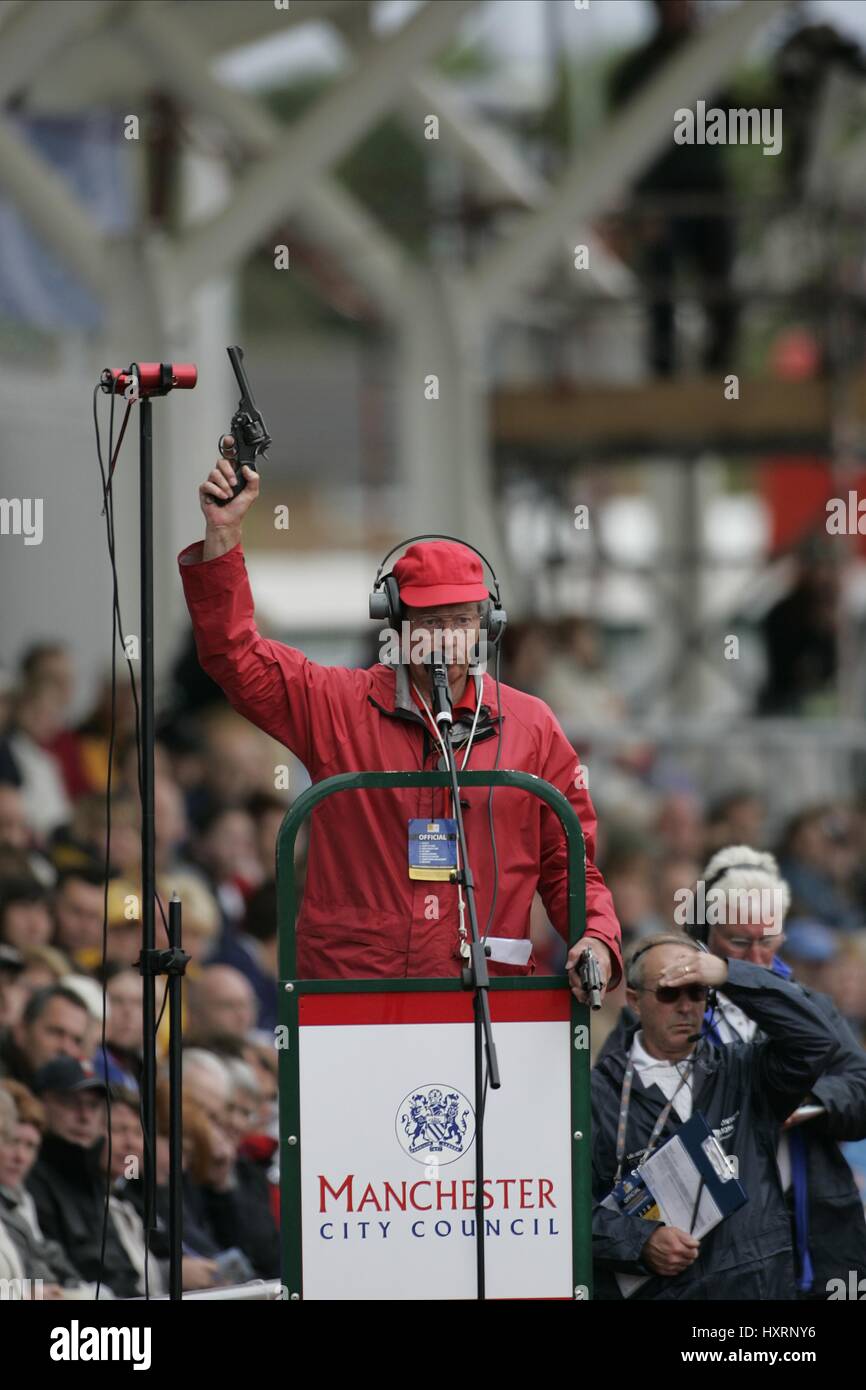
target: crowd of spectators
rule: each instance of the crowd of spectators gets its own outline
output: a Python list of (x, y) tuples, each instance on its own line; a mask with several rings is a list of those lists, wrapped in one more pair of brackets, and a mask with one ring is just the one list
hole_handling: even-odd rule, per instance
[[(575, 770), (589, 790), (599, 816), (597, 858), (615, 902), (626, 951), (641, 937), (670, 929), (684, 891), (693, 892), (706, 862), (724, 846), (745, 844), (775, 854), (792, 894), (782, 954), (818, 990), (832, 995), (860, 1040), (866, 1037), (866, 798), (811, 799), (805, 786), (795, 812), (781, 810), (771, 782), (757, 765), (748, 780), (721, 781), (725, 789), (709, 796), (693, 762), (645, 741), (636, 744), (592, 743), (592, 732), (602, 726), (614, 730), (626, 711), (602, 658), (597, 628), (590, 621), (573, 619), (556, 624), (516, 625), (505, 654), (503, 679), (548, 702), (559, 718), (582, 760)], [(565, 952), (536, 903), (536, 953), (550, 970), (558, 969)], [(620, 993), (611, 996), (611, 1010), (621, 1007)]]
[[(157, 1096), (158, 1225), (145, 1263), (141, 1191), (141, 1037), (139, 805), (134, 706), (119, 686), (108, 845), (105, 784), (108, 762), (111, 702), (102, 690), (89, 717), (74, 725), (72, 662), (62, 643), (31, 649), (0, 693), (0, 1277), (41, 1278), (48, 1297), (127, 1296), (163, 1290), (166, 1283), (168, 1102), (164, 1075)], [(160, 726), (156, 752), (156, 865), (161, 904), (176, 890), (183, 901), (184, 945), (191, 957), (184, 984), (184, 1093), (185, 1288), (278, 1276), (277, 1069), (277, 940), (274, 868), (276, 833), (297, 788), (297, 765), (291, 764), (292, 791), (275, 792), (275, 771), (291, 761), (286, 751), (249, 726), (205, 689)], [(621, 920), (625, 950), (643, 937), (675, 927), (683, 890), (693, 889), (707, 860), (724, 845), (745, 844), (775, 852), (792, 896), (781, 953), (802, 983), (831, 996), (858, 1040), (866, 1040), (866, 804), (810, 804), (774, 833), (765, 793), (741, 788), (708, 805), (686, 779), (659, 778), (659, 752), (648, 747), (622, 757), (612, 770), (641, 816), (620, 817), (608, 785), (591, 789), (600, 808), (599, 859)], [(560, 634), (572, 657), (583, 664), (585, 681), (568, 683), (566, 664), (520, 660), (502, 674), (509, 683), (537, 690), (540, 678), (565, 693), (544, 692), (566, 724), (565, 697), (601, 708), (611, 697), (589, 633), (579, 624)], [(561, 971), (565, 951), (536, 900), (533, 928), (539, 971)], [(623, 987), (611, 993), (593, 1029), (594, 1050), (601, 1047), (625, 1000)], [(163, 1017), (158, 1034), (164, 1070), (168, 1025)], [(158, 913), (158, 944), (167, 944)]]
[[(70, 717), (75, 695), (71, 653), (59, 642), (33, 647), (0, 692), (0, 1279), (42, 1281), (42, 1297), (128, 1297), (165, 1291), (167, 1284), (168, 1139), (167, 1014), (160, 1020), (157, 1107), (157, 1222), (145, 1260), (140, 1103), (142, 1052), (140, 815), (134, 705), (127, 686), (117, 685), (109, 839), (106, 794), (111, 722), (110, 686), (101, 691), (89, 716), (75, 725)], [(168, 945), (162, 916), (174, 891), (182, 900), (184, 948), (191, 957), (183, 984), (184, 1288), (198, 1289), (279, 1275), (277, 1155), (276, 947), (275, 844), (290, 794), (275, 791), (275, 771), (289, 756), (218, 702), (164, 720), (156, 749), (157, 946)]]
[[(706, 863), (721, 847), (744, 844), (774, 853), (792, 895), (780, 954), (795, 970), (799, 980), (832, 997), (860, 1042), (866, 1044), (866, 882), (862, 869), (866, 847), (866, 803), (823, 803), (809, 805), (788, 819), (779, 834), (770, 835), (767, 798), (756, 790), (733, 791), (706, 805), (695, 789), (660, 790), (652, 785), (652, 764), (645, 765), (642, 776), (632, 767), (636, 796), (645, 795), (651, 812), (639, 826), (602, 814), (599, 821), (600, 862), (617, 907), (626, 952), (642, 938), (684, 924), (690, 895), (695, 894)], [(557, 970), (563, 950), (540, 913), (534, 926), (538, 953), (549, 970)], [(614, 1016), (625, 1000), (621, 989), (611, 993), (605, 1007)]]

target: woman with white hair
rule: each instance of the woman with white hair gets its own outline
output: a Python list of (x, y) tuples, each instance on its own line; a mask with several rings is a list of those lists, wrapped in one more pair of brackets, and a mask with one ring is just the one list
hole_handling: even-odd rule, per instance
[[(740, 844), (723, 848), (713, 855), (705, 867), (696, 896), (695, 921), (686, 925), (687, 934), (706, 945), (713, 954), (726, 959), (743, 959), (770, 969), (785, 979), (791, 976), (790, 968), (776, 956), (784, 940), (784, 924), (791, 900), (789, 887), (782, 878), (775, 856)], [(714, 1020), (714, 1039), (723, 1043), (752, 1040), (757, 1025), (731, 1002), (720, 996)]]

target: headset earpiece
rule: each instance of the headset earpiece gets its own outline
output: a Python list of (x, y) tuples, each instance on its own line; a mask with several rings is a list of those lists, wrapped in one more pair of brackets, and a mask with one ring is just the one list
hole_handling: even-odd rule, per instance
[(388, 618), (388, 603), (386, 594), (381, 590), (374, 589), (369, 596), (369, 615), (372, 620), (382, 622)]
[(403, 613), (398, 584), (393, 574), (388, 573), (382, 580), (377, 579), (376, 584), (369, 597), (369, 616), (376, 621), (385, 621), (392, 630), (399, 632)]
[(387, 604), (387, 614), (390, 627), (396, 632), (400, 631), (400, 627), (403, 616), (403, 606), (400, 598), (398, 582), (393, 574), (389, 574), (384, 579), (383, 586)]

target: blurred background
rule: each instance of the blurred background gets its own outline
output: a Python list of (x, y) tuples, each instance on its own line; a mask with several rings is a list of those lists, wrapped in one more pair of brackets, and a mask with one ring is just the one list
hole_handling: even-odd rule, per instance
[[(235, 719), (197, 666), (176, 570), (176, 552), (203, 534), (196, 493), (238, 400), (224, 346), (238, 341), (274, 443), (244, 540), (261, 629), (322, 661), (366, 665), (377, 658), (366, 602), (380, 556), (403, 536), (439, 529), (477, 544), (495, 564), (510, 619), (502, 678), (549, 701), (579, 753), (600, 818), (600, 858), (628, 938), (669, 924), (674, 888), (694, 881), (711, 851), (732, 841), (775, 850), (792, 885), (803, 951), (860, 1035), (866, 1027), (866, 724), (863, 719), (866, 542), (856, 528), (858, 488), (866, 495), (866, 5), (850, 0), (745, 3), (631, 0), (380, 0), (125, 0), (9, 0), (0, 6), (0, 455), (5, 498), (44, 499), (42, 544), (1, 536), (0, 848), (50, 889), (58, 872), (103, 854), (112, 591), (90, 398), (101, 369), (141, 360), (196, 361), (199, 386), (154, 403), (159, 820), (163, 869), (194, 862), (217, 900), (224, 931), (270, 874), (281, 811), (307, 783), (298, 765), (274, 788), (286, 752)], [(673, 144), (674, 111), (697, 104), (781, 112), (782, 146)], [(137, 434), (134, 415), (115, 475), (115, 531), (124, 632), (138, 632)], [(116, 871), (136, 880), (134, 708), (121, 671), (115, 756)], [(854, 527), (828, 528), (827, 500), (854, 497)]]

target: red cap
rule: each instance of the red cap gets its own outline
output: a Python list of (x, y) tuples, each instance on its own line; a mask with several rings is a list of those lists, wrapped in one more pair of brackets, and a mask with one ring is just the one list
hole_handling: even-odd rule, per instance
[(483, 569), (479, 557), (462, 544), (442, 540), (412, 544), (393, 567), (402, 602), (410, 607), (423, 608), (454, 603), (478, 601), (489, 598), (489, 593), (483, 582)]

